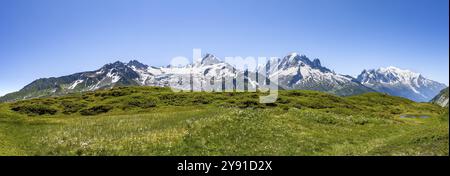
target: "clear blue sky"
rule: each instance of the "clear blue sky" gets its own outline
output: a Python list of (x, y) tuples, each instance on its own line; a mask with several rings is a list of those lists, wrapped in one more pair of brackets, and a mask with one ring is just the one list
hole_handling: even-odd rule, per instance
[(429, 78), (448, 84), (449, 64), (449, 0), (443, 0), (220, 0), (195, 0), (191, 1), (157, 0), (0, 0), (0, 95), (18, 90), (35, 79), (44, 77), (61, 76), (77, 72), (94, 70), (105, 64), (118, 60), (125, 61), (136, 59), (149, 65), (161, 66), (169, 63), (170, 59), (176, 56), (192, 56), (192, 48), (200, 48), (205, 52), (213, 53), (220, 57), (231, 56), (282, 56), (294, 51), (305, 54), (311, 58), (319, 58), (325, 66), (341, 74), (358, 75), (363, 69), (383, 67), (391, 65), (419, 72)]

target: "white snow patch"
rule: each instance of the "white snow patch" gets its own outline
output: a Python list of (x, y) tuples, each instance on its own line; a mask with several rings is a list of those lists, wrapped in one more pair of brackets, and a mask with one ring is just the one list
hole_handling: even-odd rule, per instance
[(72, 85), (67, 88), (69, 89), (73, 89), (79, 84), (83, 82), (85, 80), (77, 80), (71, 84)]
[(119, 81), (121, 78), (118, 74), (117, 76), (117, 73), (113, 73), (110, 71), (107, 75), (107, 77), (111, 78), (112, 82), (111, 80), (111, 83), (115, 83)]
[(105, 73), (104, 72), (104, 70), (102, 69), (100, 70), (95, 73), (97, 75)]

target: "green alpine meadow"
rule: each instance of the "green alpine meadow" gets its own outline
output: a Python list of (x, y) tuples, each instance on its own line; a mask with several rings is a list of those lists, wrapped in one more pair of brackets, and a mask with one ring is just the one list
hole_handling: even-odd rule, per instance
[(260, 92), (173, 92), (170, 88), (139, 86), (128, 86), (109, 89), (67, 94), (56, 97), (48, 97), (0, 103), (0, 155), (7, 156), (54, 156), (102, 156), (106, 155), (157, 156), (271, 156), (364, 155), (401, 156), (406, 155), (449, 156), (449, 113), (447, 108), (431, 103), (419, 103), (403, 98), (380, 93), (372, 92), (349, 96), (338, 96), (322, 92), (306, 90), (280, 90), (277, 101), (273, 103), (263, 104), (259, 102), (259, 96), (267, 94)]

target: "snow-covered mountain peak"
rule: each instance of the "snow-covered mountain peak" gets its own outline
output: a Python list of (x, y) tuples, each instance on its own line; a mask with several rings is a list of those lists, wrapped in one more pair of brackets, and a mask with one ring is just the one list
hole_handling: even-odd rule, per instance
[(206, 54), (202, 59), (200, 63), (202, 65), (211, 65), (221, 63), (223, 62), (218, 58), (215, 56), (211, 54)]
[[(277, 77), (280, 85), (285, 89), (300, 89), (317, 90), (329, 92), (333, 92), (340, 95), (349, 95), (372, 91), (372, 90), (360, 84), (353, 78), (348, 76), (337, 74), (322, 66), (319, 59), (310, 60), (307, 56), (296, 53), (291, 53), (280, 59), (274, 59), (269, 61), (270, 65), (277, 65), (277, 68), (270, 67), (268, 72), (270, 78)], [(267, 64), (266, 67), (260, 67), (259, 72), (263, 73), (267, 68)]]
[(306, 56), (294, 52), (289, 54), (279, 61), (278, 69), (281, 70), (291, 70), (295, 68), (298, 68), (303, 67), (317, 70), (321, 72), (332, 72), (327, 68), (322, 66), (320, 60), (316, 58), (312, 61)]
[(378, 91), (388, 93), (394, 95), (405, 97), (417, 101), (428, 101), (436, 95), (439, 91), (445, 87), (445, 85), (428, 79), (424, 77), (420, 74), (412, 71), (398, 68), (393, 66), (383, 68), (366, 70), (364, 70), (356, 79), (364, 85), (374, 89)]
[(398, 68), (393, 66), (389, 66), (384, 68), (365, 70), (358, 76), (358, 81), (359, 79), (362, 83), (371, 84), (380, 83), (384, 83), (393, 84), (399, 82), (406, 83), (410, 83), (415, 80), (422, 79), (424, 78), (418, 73), (413, 72), (409, 70), (406, 70)]
[(139, 69), (147, 69), (148, 67), (148, 65), (143, 64), (136, 60), (132, 60), (128, 62), (127, 66), (131, 67), (134, 68), (132, 67)]
[(290, 53), (290, 54), (286, 56), (282, 59), (279, 62), (279, 69), (283, 70), (284, 69), (288, 69), (292, 67), (296, 67), (303, 66), (311, 61), (309, 61), (309, 60), (306, 56), (300, 55), (297, 53)]
[(398, 75), (399, 76), (405, 78), (415, 78), (420, 76), (420, 74), (418, 73), (413, 72), (409, 70), (403, 69), (398, 68), (393, 66), (389, 66), (385, 68), (381, 68), (378, 70), (382, 73), (389, 74), (389, 73)]
[(107, 64), (102, 67), (102, 70), (107, 70), (117, 68), (123, 68), (127, 67), (126, 64), (120, 61), (115, 61), (117, 62)]
[(286, 57), (290, 59), (288, 60), (292, 60), (299, 56), (300, 56), (300, 54), (296, 52), (291, 52), (293, 53), (289, 53)]

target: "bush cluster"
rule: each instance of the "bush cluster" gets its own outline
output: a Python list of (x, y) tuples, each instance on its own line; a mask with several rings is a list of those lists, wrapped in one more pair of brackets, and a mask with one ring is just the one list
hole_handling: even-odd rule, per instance
[(151, 108), (156, 107), (158, 102), (156, 98), (148, 97), (133, 97), (131, 98), (126, 100), (125, 102), (124, 109), (131, 108)]
[(76, 113), (80, 110), (86, 107), (86, 104), (82, 103), (83, 102), (78, 102), (70, 101), (66, 100), (61, 102), (61, 107), (62, 105), (63, 111), (61, 111), (65, 114), (71, 114)]
[(88, 116), (91, 115), (96, 115), (109, 112), (109, 111), (114, 108), (113, 107), (108, 105), (96, 105), (98, 106), (94, 106), (86, 109), (81, 110), (80, 113), (82, 115)]
[(56, 114), (58, 111), (58, 110), (50, 106), (45, 105), (41, 104), (24, 104), (22, 105), (16, 105), (11, 108), (12, 110), (23, 114), (34, 115), (46, 115), (44, 114), (52, 115)]

